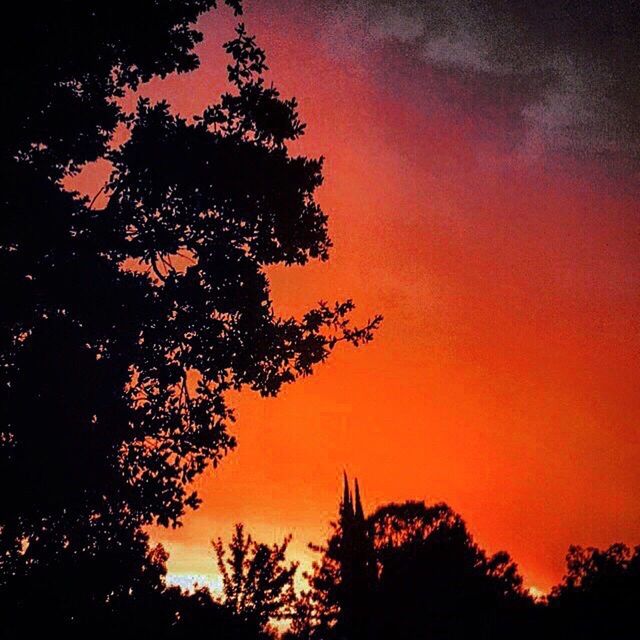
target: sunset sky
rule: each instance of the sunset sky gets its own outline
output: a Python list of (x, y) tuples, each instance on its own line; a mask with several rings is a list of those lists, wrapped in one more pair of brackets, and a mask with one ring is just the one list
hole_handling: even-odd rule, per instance
[[(324, 541), (338, 506), (342, 469), (359, 478), (366, 509), (409, 499), (447, 502), (464, 516), (476, 540), (490, 551), (509, 550), (530, 585), (544, 591), (561, 578), (568, 544), (607, 545), (616, 541), (640, 544), (640, 333), (640, 218), (637, 87), (629, 74), (638, 54), (627, 49), (625, 15), (612, 12), (603, 17), (585, 8), (585, 15), (561, 14), (548, 3), (517, 3), (518, 11), (501, 2), (419, 2), (247, 0), (244, 21), (267, 51), (270, 76), (285, 96), (297, 96), (308, 131), (294, 151), (325, 158), (325, 182), (317, 198), (329, 215), (333, 249), (329, 262), (271, 272), (276, 308), (284, 314), (299, 313), (319, 300), (355, 298), (360, 319), (382, 312), (384, 323), (371, 346), (341, 349), (311, 377), (288, 387), (278, 398), (264, 400), (248, 392), (236, 398), (238, 448), (197, 483), (204, 505), (187, 516), (181, 530), (153, 532), (171, 553), (170, 572), (182, 582), (215, 574), (210, 538), (230, 536), (233, 523), (242, 521), (258, 539), (271, 542), (293, 532), (292, 556), (307, 566), (312, 557), (306, 543)], [(226, 59), (219, 45), (233, 34), (234, 16), (223, 8), (201, 20), (200, 70), (154, 82), (139, 91), (155, 98), (165, 97), (182, 116), (199, 112), (223, 90)], [(94, 189), (96, 170), (90, 167), (79, 180), (80, 188)]]

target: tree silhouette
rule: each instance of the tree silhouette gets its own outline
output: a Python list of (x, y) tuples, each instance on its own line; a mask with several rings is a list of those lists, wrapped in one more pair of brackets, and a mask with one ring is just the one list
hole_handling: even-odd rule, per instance
[(303, 593), (298, 604), (298, 619), (291, 629), (294, 638), (320, 640), (366, 638), (497, 638), (530, 637), (536, 617), (533, 602), (524, 589), (516, 566), (504, 551), (489, 556), (473, 541), (461, 517), (444, 504), (428, 506), (418, 501), (383, 506), (365, 520), (357, 493), (354, 501), (346, 484), (339, 522), (326, 546), (320, 549), (324, 554), (308, 577), (310, 589)]
[(523, 623), (533, 604), (522, 586), (522, 579), (508, 553), (502, 552), (489, 556), (473, 541), (462, 518), (444, 503), (428, 506), (420, 501), (382, 507), (369, 517), (372, 538), (380, 568), (376, 611), (380, 613), (376, 627), (380, 638), (392, 633), (397, 638), (429, 637), (434, 638), (488, 638), (513, 637), (515, 626), (521, 638), (524, 634)]
[(342, 499), (339, 508), (339, 518), (337, 523), (332, 523), (334, 532), (324, 547), (310, 545), (311, 549), (322, 554), (320, 561), (314, 563), (312, 572), (306, 575), (310, 588), (302, 593), (298, 601), (292, 631), (294, 637), (322, 640), (332, 638), (360, 639), (370, 637), (373, 599), (376, 579), (376, 561), (361, 500), (357, 478), (352, 493), (345, 473)]
[(633, 549), (619, 543), (602, 550), (591, 547), (571, 546), (567, 555), (567, 572), (562, 583), (553, 589), (549, 597), (548, 628), (554, 629), (558, 637), (585, 638), (613, 638), (626, 639), (637, 638), (640, 633), (640, 622), (638, 616), (640, 604), (640, 546)]
[[(70, 633), (95, 633), (99, 630), (148, 632), (158, 627), (169, 626), (174, 619), (164, 603), (167, 552), (159, 545), (149, 550), (148, 538), (143, 532), (119, 527), (106, 531), (102, 522), (96, 522), (94, 526), (88, 524), (89, 531), (71, 530), (63, 544), (55, 544), (46, 536), (30, 540), (24, 551), (25, 561), (2, 567), (3, 580), (0, 589), (0, 616), (2, 637), (23, 637), (56, 629), (64, 629)], [(32, 557), (39, 559), (46, 557), (48, 562), (29, 562)], [(34, 546), (45, 547), (36, 550)]]
[(208, 589), (204, 588), (197, 589), (190, 593), (183, 592), (173, 586), (164, 592), (163, 608), (170, 615), (170, 624), (156, 624), (154, 633), (155, 637), (179, 640), (192, 638), (196, 635), (205, 637), (212, 636), (221, 640), (265, 640), (270, 636), (260, 631), (253, 623), (247, 622), (219, 603), (215, 601)]
[[(203, 37), (193, 26), (198, 17), (218, 4), (215, 0), (152, 0), (96, 2), (65, 0), (58, 3), (41, 3), (36, 12), (29, 4), (16, 4), (12, 9), (13, 21), (3, 21), (1, 43), (3, 59), (12, 61), (0, 71), (7, 98), (3, 104), (2, 135), (3, 186), (10, 188), (10, 198), (4, 197), (3, 231), (15, 231), (15, 236), (2, 236), (2, 241), (21, 241), (19, 251), (28, 254), (30, 247), (26, 240), (47, 242), (39, 224), (49, 224), (60, 212), (51, 210), (44, 199), (33, 211), (24, 205), (25, 219), (18, 218), (16, 208), (30, 199), (44, 198), (48, 189), (56, 190), (50, 183), (78, 170), (83, 164), (105, 155), (116, 127), (127, 118), (118, 101), (127, 89), (133, 89), (156, 76), (163, 77), (172, 72), (189, 72), (197, 68), (199, 62), (193, 48)], [(22, 192), (23, 184), (11, 185), (15, 172), (38, 187), (35, 193)], [(225, 0), (237, 13), (241, 13), (241, 0)], [(38, 223), (34, 229), (27, 228), (30, 221)]]
[(224, 606), (243, 621), (261, 630), (267, 630), (270, 621), (281, 620), (291, 618), (296, 598), (293, 581), (298, 565), (294, 563), (286, 564), (286, 551), (291, 538), (287, 536), (281, 544), (268, 545), (254, 541), (250, 535), (245, 535), (243, 524), (237, 524), (227, 552), (221, 538), (212, 542), (215, 551), (218, 569), (222, 578), (223, 596), (221, 601)]
[[(276, 395), (282, 386), (310, 373), (340, 341), (358, 344), (370, 340), (379, 318), (358, 329), (348, 323), (353, 303), (321, 304), (298, 319), (275, 315), (265, 268), (328, 258), (327, 218), (313, 198), (321, 180), (322, 161), (289, 155), (286, 144), (304, 132), (295, 101), (282, 99), (276, 89), (264, 83), (265, 54), (242, 27), (225, 47), (232, 60), (227, 70), (232, 90), (190, 121), (174, 116), (167, 104), (140, 100), (134, 114), (123, 113), (117, 98), (150, 78), (194, 69), (198, 62), (192, 48), (202, 37), (191, 24), (216, 2), (204, 0), (87, 3), (73, 0), (25, 15), (16, 24), (31, 30), (9, 29), (3, 44), (25, 53), (3, 71), (11, 111), (3, 121), (3, 197), (0, 227), (1, 306), (0, 319), (0, 481), (8, 490), (0, 506), (0, 547), (4, 580), (6, 567), (30, 570), (76, 544), (79, 551), (102, 548), (91, 540), (95, 528), (117, 540), (117, 527), (131, 533), (144, 524), (178, 525), (185, 509), (200, 503), (188, 483), (236, 444), (228, 429), (235, 416), (225, 400), (228, 391), (249, 388), (264, 395)], [(109, 161), (114, 169), (104, 191), (105, 208), (64, 189), (64, 179), (97, 157)], [(125, 143), (115, 147), (113, 136), (118, 125), (125, 131)], [(38, 41), (38, 46), (22, 47), (27, 34)], [(239, 1), (226, 2), (239, 11)]]

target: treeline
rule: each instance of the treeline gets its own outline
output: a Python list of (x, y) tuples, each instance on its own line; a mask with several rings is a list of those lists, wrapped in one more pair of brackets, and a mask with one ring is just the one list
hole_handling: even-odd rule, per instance
[(570, 547), (566, 575), (546, 598), (534, 599), (525, 588), (515, 563), (505, 551), (488, 556), (473, 540), (462, 517), (444, 503), (429, 506), (419, 501), (385, 505), (365, 517), (357, 485), (353, 496), (345, 480), (345, 488), (333, 534), (324, 546), (312, 547), (320, 556), (305, 578), (306, 588), (297, 593), (293, 583), (298, 566), (286, 558), (290, 538), (270, 546), (253, 540), (239, 524), (227, 546), (220, 540), (212, 540), (212, 561), (216, 563), (222, 587), (219, 593), (200, 587), (188, 592), (166, 583), (167, 554), (161, 546), (150, 549), (147, 537), (139, 532), (129, 537), (115, 530), (94, 547), (57, 554), (36, 570), (25, 568), (6, 579), (0, 593), (0, 621), (3, 637), (18, 638), (54, 630), (78, 638), (106, 632), (132, 637), (185, 638), (195, 633), (237, 640), (264, 640), (282, 635), (283, 640), (415, 640), (543, 638), (636, 639), (640, 631), (640, 546), (633, 550), (619, 543), (605, 550)]
[(334, 534), (321, 550), (322, 558), (307, 577), (309, 585), (299, 599), (289, 638), (300, 640), (466, 639), (549, 638), (638, 638), (640, 633), (640, 547), (632, 549), (618, 543), (605, 550), (571, 547), (568, 552), (566, 576), (545, 599), (534, 599), (524, 586), (516, 564), (505, 551), (489, 555), (474, 542), (462, 517), (445, 504), (426, 505), (422, 502), (384, 505), (365, 518), (356, 481), (353, 497), (345, 478), (344, 493)]

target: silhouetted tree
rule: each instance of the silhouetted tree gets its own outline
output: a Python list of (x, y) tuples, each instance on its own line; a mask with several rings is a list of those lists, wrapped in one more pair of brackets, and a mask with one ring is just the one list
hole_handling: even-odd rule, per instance
[[(335, 638), (496, 638), (529, 637), (537, 619), (533, 602), (522, 585), (522, 580), (508, 554), (501, 552), (489, 556), (474, 543), (461, 517), (444, 504), (428, 506), (420, 502), (386, 505), (364, 520), (357, 496), (354, 504), (347, 486), (342, 502), (340, 521), (309, 578), (310, 589), (302, 594), (298, 604), (299, 617), (292, 629), (292, 636), (301, 639), (328, 640)], [(350, 534), (354, 522), (363, 522), (355, 527), (363, 533)]]
[(297, 605), (297, 614), (291, 630), (297, 637), (321, 640), (330, 638), (361, 639), (371, 636), (370, 622), (373, 618), (372, 612), (373, 598), (376, 580), (376, 561), (367, 523), (362, 506), (358, 482), (356, 478), (353, 494), (345, 473), (342, 499), (340, 504), (338, 522), (333, 524), (334, 532), (325, 547), (310, 546), (314, 550), (322, 553), (321, 561), (314, 563), (312, 572), (306, 576), (311, 589), (302, 593)]
[(351, 493), (345, 473), (343, 496), (341, 505), (339, 526), (340, 534), (336, 539), (337, 545), (334, 554), (338, 561), (339, 574), (338, 591), (338, 598), (340, 605), (340, 612), (337, 618), (336, 631), (338, 636), (358, 640), (370, 637), (369, 622), (371, 615), (372, 598), (376, 577), (376, 563), (361, 500), (357, 478), (355, 482), (355, 495)]
[[(370, 339), (379, 317), (357, 330), (348, 323), (353, 303), (321, 304), (298, 319), (278, 317), (272, 307), (266, 268), (276, 264), (303, 264), (312, 258), (326, 259), (330, 245), (325, 216), (313, 196), (322, 180), (322, 161), (289, 155), (286, 144), (303, 134), (295, 100), (283, 100), (276, 89), (264, 83), (265, 55), (243, 28), (225, 46), (232, 59), (227, 71), (233, 89), (191, 121), (173, 115), (167, 104), (140, 100), (134, 114), (123, 113), (119, 97), (150, 78), (194, 69), (199, 62), (192, 49), (202, 36), (191, 27), (199, 15), (215, 5), (214, 0), (84, 2), (68, 0), (34, 10), (28, 5), (16, 5), (17, 15), (4, 23), (2, 44), (13, 63), (3, 66), (3, 86), (9, 108), (1, 125), (3, 198), (0, 207), (0, 297), (0, 482), (6, 489), (0, 507), (0, 583), (9, 575), (34, 572), (37, 562), (56, 562), (69, 548), (102, 550), (92, 539), (94, 529), (106, 532), (107, 546), (118, 541), (118, 526), (129, 535), (144, 524), (178, 525), (186, 507), (197, 507), (199, 499), (188, 487), (192, 479), (236, 444), (228, 429), (234, 414), (225, 399), (228, 391), (248, 388), (272, 396), (285, 384), (310, 373), (340, 341), (360, 344)], [(114, 169), (103, 193), (107, 203), (103, 209), (64, 189), (64, 180), (87, 162), (102, 158)], [(114, 133), (120, 125), (126, 142), (115, 147)], [(241, 3), (227, 0), (238, 12)]]
[(247, 621), (236, 615), (226, 607), (215, 601), (208, 589), (204, 588), (197, 589), (191, 593), (186, 593), (177, 588), (173, 587), (165, 591), (163, 605), (172, 617), (171, 624), (157, 625), (155, 635), (161, 638), (166, 638), (170, 640), (191, 640), (195, 637), (214, 637), (219, 640), (266, 640), (269, 636), (257, 628), (255, 624)]
[[(167, 554), (160, 545), (150, 550), (147, 536), (138, 530), (128, 530), (120, 526), (106, 531), (102, 521), (87, 524), (89, 531), (71, 530), (62, 543), (52, 542), (47, 535), (31, 539), (23, 549), (24, 561), (9, 567), (3, 565), (3, 580), (0, 589), (0, 630), (3, 638), (23, 637), (56, 629), (65, 629), (67, 633), (96, 633), (100, 630), (135, 632), (149, 632), (157, 628), (169, 627), (174, 617), (164, 605), (165, 580)], [(47, 562), (29, 562), (32, 556), (40, 560), (46, 556)]]
[(612, 638), (623, 640), (640, 637), (640, 547), (632, 549), (622, 544), (615, 544), (604, 550), (571, 546), (567, 556), (567, 572), (561, 584), (554, 588), (548, 598), (547, 630), (550, 637), (560, 637), (581, 639)]
[(462, 518), (443, 503), (429, 506), (421, 502), (409, 502), (402, 504), (392, 504), (378, 509), (368, 520), (379, 566), (377, 601), (375, 608), (377, 637), (414, 638), (479, 638), (522, 637), (526, 631), (526, 618), (533, 604), (522, 586), (522, 579), (508, 553), (502, 552), (489, 556), (473, 541)]
[(245, 534), (243, 524), (237, 524), (227, 552), (221, 539), (212, 542), (215, 551), (218, 569), (222, 578), (223, 595), (221, 603), (239, 618), (261, 630), (267, 630), (270, 622), (278, 620), (290, 619), (293, 615), (296, 596), (294, 589), (294, 578), (298, 563), (286, 564), (286, 552), (291, 536), (286, 537), (282, 543), (271, 546), (254, 541), (250, 535)]

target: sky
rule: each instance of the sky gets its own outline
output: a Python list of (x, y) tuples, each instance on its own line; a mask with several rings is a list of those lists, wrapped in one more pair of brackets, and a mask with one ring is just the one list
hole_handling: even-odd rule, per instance
[[(307, 568), (313, 557), (306, 544), (323, 542), (337, 513), (343, 469), (359, 479), (366, 511), (395, 500), (445, 501), (464, 516), (475, 539), (491, 553), (506, 548), (518, 564), (527, 584), (543, 592), (561, 579), (569, 544), (605, 546), (617, 541), (640, 544), (640, 383), (638, 316), (640, 312), (639, 49), (633, 27), (634, 2), (472, 2), (247, 0), (244, 21), (267, 52), (270, 75), (285, 97), (296, 96), (308, 129), (292, 151), (325, 158), (325, 181), (317, 198), (329, 215), (333, 248), (329, 262), (270, 271), (275, 307), (282, 314), (300, 313), (319, 300), (355, 299), (360, 320), (382, 312), (385, 322), (371, 345), (341, 349), (312, 376), (287, 387), (277, 399), (262, 399), (251, 393), (236, 395), (238, 449), (195, 483), (204, 502), (199, 510), (188, 514), (181, 529), (152, 531), (170, 552), (169, 569), (174, 582), (216, 582), (211, 538), (229, 538), (235, 522), (243, 522), (260, 541), (273, 542), (292, 532), (291, 556)], [(182, 116), (198, 112), (223, 90), (225, 58), (219, 44), (232, 36), (234, 17), (223, 8), (201, 20), (200, 70), (151, 82), (139, 91), (154, 98), (165, 97)], [(91, 169), (80, 180), (92, 181)]]

